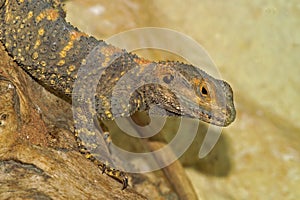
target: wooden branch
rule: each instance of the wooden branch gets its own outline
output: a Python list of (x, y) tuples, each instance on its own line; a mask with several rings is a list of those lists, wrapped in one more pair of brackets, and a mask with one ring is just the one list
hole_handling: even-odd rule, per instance
[(109, 199), (147, 199), (143, 196), (130, 188), (121, 191), (121, 184), (109, 177), (102, 174), (96, 166), (79, 153), (72, 132), (72, 114), (69, 104), (59, 99), (42, 88), (23, 72), (11, 59), (4, 50), (1, 44), (0, 49), (0, 162), (0, 199)]

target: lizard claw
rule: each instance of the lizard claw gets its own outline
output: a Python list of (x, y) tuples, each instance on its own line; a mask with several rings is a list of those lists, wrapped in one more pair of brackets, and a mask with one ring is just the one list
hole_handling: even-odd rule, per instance
[(128, 186), (128, 178), (125, 174), (122, 180), (122, 184), (123, 184), (122, 190), (126, 189)]
[(104, 164), (105, 165), (101, 166), (102, 173), (106, 173), (105, 174), (120, 182), (123, 184), (122, 189), (123, 190), (127, 188), (128, 186), (128, 178), (125, 172), (112, 168)]

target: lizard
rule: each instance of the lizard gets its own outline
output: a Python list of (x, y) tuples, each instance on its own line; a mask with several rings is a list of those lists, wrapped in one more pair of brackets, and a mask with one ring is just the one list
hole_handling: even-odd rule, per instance
[[(181, 116), (196, 119), (219, 126), (226, 127), (235, 120), (236, 113), (233, 101), (233, 92), (231, 87), (227, 82), (214, 78), (195, 66), (177, 61), (151, 61), (97, 39), (82, 32), (65, 20), (66, 14), (62, 7), (60, 0), (0, 0), (0, 39), (10, 56), (18, 63), (20, 67), (34, 79), (51, 92), (72, 103), (72, 94), (79, 70), (88, 63), (87, 56), (96, 48), (101, 61), (91, 61), (101, 69), (105, 69), (97, 86), (95, 97), (96, 105), (95, 111), (87, 110), (95, 113), (99, 120), (111, 120), (121, 117), (129, 117), (137, 111), (147, 111), (152, 104), (158, 105), (165, 110), (167, 116)], [(86, 146), (97, 147), (93, 138), (95, 134), (88, 130), (75, 129), (75, 137), (81, 153), (96, 164), (102, 172), (122, 183), (124, 190), (128, 185), (128, 179), (125, 172), (111, 167), (98, 159)], [(135, 77), (142, 73), (153, 77), (162, 84), (146, 84), (136, 90), (132, 95), (129, 101), (111, 102), (112, 92), (119, 79), (129, 72), (133, 72), (133, 81), (139, 81)], [(108, 145), (110, 141), (108, 129), (104, 127), (101, 133)], [(80, 139), (80, 133), (86, 134), (92, 138), (89, 143)], [(169, 85), (177, 88), (181, 92), (177, 96), (170, 90)], [(116, 104), (118, 109), (113, 112), (113, 108)], [(82, 117), (83, 124), (88, 119)], [(180, 81), (174, 82), (178, 76)]]

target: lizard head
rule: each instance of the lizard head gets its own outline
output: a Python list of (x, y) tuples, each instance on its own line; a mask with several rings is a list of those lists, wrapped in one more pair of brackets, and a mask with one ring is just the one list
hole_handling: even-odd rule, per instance
[(106, 71), (102, 76), (103, 80), (100, 80), (97, 90), (97, 107), (100, 119), (112, 119), (120, 117), (128, 117), (137, 111), (147, 111), (154, 105), (161, 109), (150, 110), (152, 115), (165, 116), (179, 116), (197, 119), (209, 123), (220, 126), (228, 126), (235, 118), (235, 110), (233, 100), (233, 93), (229, 84), (224, 81), (216, 79), (194, 66), (178, 62), (167, 61), (155, 62), (140, 59), (136, 56), (131, 54), (127, 54), (117, 59)]
[(156, 77), (157, 84), (146, 85), (147, 88), (143, 91), (148, 91), (144, 99), (148, 99), (148, 104), (154, 103), (166, 111), (168, 116), (180, 116), (198, 119), (205, 122), (220, 126), (227, 126), (234, 121), (236, 112), (235, 111), (233, 100), (233, 93), (229, 84), (224, 81), (216, 79), (206, 73), (198, 68), (191, 65), (175, 62), (158, 62), (153, 72), (153, 77)]

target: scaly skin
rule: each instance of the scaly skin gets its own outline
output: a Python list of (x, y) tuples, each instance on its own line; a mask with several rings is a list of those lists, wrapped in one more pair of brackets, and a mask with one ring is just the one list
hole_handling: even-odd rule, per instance
[[(36, 80), (49, 90), (65, 100), (72, 101), (72, 93), (79, 69), (85, 66), (87, 62), (97, 66), (94, 70), (104, 70), (97, 86), (95, 97), (96, 105), (96, 115), (99, 120), (104, 120), (130, 116), (135, 112), (148, 110), (151, 104), (155, 104), (166, 110), (167, 116), (183, 116), (197, 119), (220, 126), (228, 126), (235, 118), (235, 112), (232, 89), (225, 81), (215, 79), (192, 65), (170, 61), (154, 62), (143, 59), (134, 54), (125, 51), (89, 36), (82, 32), (65, 21), (65, 14), (61, 7), (59, 0), (0, 0), (0, 18), (1, 22), (0, 37), (8, 52), (21, 67)], [(96, 147), (97, 135), (92, 131), (85, 129), (77, 129), (75, 134), (81, 151), (86, 157), (96, 163), (103, 172), (123, 183), (123, 188), (127, 188), (127, 177), (123, 172), (108, 167), (97, 159), (97, 155), (90, 150)], [(130, 79), (125, 80), (126, 91), (118, 93), (120, 99), (112, 104), (113, 90), (124, 75), (130, 73)], [(131, 94), (129, 102), (127, 96), (129, 91), (133, 90), (134, 84), (141, 81), (141, 73), (145, 78), (150, 77), (159, 84), (146, 84), (141, 86)], [(84, 115), (85, 112), (94, 112), (94, 110), (79, 111), (81, 123), (89, 121)], [(91, 52), (96, 49), (97, 54), (95, 61), (87, 60)], [(90, 137), (89, 142), (80, 138), (81, 134)], [(101, 130), (104, 137), (108, 136), (108, 131)], [(170, 89), (177, 88), (175, 93)], [(96, 80), (91, 79), (91, 83)]]

